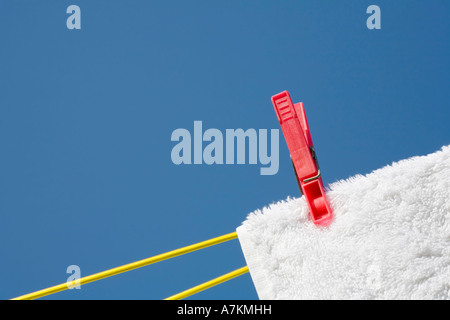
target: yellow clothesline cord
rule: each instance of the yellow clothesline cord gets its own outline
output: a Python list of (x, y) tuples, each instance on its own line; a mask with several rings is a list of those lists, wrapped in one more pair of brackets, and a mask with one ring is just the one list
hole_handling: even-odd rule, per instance
[(224, 282), (232, 279), (248, 272), (249, 270), (247, 266), (241, 268), (226, 274), (204, 283), (187, 290), (169, 297), (164, 300), (180, 300), (212, 287)]
[[(77, 281), (77, 285), (81, 285), (106, 278), (112, 276), (129, 271), (178, 256), (198, 250), (237, 238), (237, 232), (233, 232), (218, 237), (194, 244), (171, 251), (151, 257), (131, 263), (114, 268), (81, 278)], [(39, 298), (65, 290), (73, 286), (73, 282), (65, 283), (34, 292), (17, 297), (11, 300), (31, 300)]]

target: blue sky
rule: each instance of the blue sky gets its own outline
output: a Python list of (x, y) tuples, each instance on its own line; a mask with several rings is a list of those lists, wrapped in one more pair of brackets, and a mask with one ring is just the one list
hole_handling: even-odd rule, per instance
[[(325, 185), (356, 174), (362, 174), (407, 157), (430, 153), (450, 143), (449, 43), (450, 3), (444, 0), (422, 1), (164, 1), (6, 1), (0, 2), (0, 299), (7, 299), (65, 282), (68, 265), (79, 265), (84, 276), (234, 231), (251, 211), (299, 193), (284, 139), (280, 133), (280, 167), (277, 175), (261, 176), (260, 165), (174, 165), (171, 159), (171, 133), (179, 127), (193, 131), (194, 120), (202, 121), (204, 129), (279, 129), (270, 96), (287, 89), (295, 102), (304, 102)], [(67, 290), (44, 299), (162, 299), (245, 265), (238, 240), (230, 242), (83, 286), (81, 290)], [(250, 277), (245, 275), (196, 295), (191, 299), (258, 299)], [(366, 8), (373, 3), (381, 7), (381, 30), (368, 30)], [(68, 30), (66, 9), (71, 3), (81, 7), (81, 30)]]

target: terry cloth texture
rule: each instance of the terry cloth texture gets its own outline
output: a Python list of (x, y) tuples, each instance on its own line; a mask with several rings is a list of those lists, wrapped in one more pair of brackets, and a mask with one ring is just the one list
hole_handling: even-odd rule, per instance
[(424, 299), (450, 299), (450, 146), (445, 146), (439, 151), (426, 156), (415, 157), (395, 163), (364, 176), (360, 175), (332, 184), (327, 196), (334, 213), (334, 220), (328, 228), (319, 228), (311, 222), (304, 197), (282, 201), (251, 213), (237, 230), (238, 236), (251, 276), (260, 299)]

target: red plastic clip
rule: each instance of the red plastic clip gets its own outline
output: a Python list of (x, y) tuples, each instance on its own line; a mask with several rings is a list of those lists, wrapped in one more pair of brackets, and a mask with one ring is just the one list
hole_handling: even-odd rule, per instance
[(305, 196), (308, 204), (313, 222), (317, 225), (328, 226), (332, 219), (332, 211), (326, 198), (323, 183), (308, 124), (304, 108), (303, 103), (293, 104), (288, 91), (284, 91), (271, 98), (289, 150), (301, 193)]

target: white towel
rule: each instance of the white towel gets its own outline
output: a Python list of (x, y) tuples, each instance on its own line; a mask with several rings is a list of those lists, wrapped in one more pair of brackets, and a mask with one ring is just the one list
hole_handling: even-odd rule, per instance
[(237, 230), (239, 239), (251, 276), (260, 299), (446, 299), (450, 299), (450, 146), (445, 146), (439, 151), (429, 155), (407, 159), (375, 171), (365, 176), (360, 175), (332, 184), (327, 194), (335, 218), (329, 228), (319, 228), (310, 221), (307, 205), (304, 198), (288, 199), (251, 213)]

